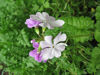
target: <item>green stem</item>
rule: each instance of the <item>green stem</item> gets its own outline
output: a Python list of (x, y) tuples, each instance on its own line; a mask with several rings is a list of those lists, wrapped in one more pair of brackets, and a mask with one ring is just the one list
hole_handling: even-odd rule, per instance
[(89, 59), (83, 55), (82, 51), (79, 51), (79, 52), (83, 58), (85, 58), (88, 62), (89, 60)]

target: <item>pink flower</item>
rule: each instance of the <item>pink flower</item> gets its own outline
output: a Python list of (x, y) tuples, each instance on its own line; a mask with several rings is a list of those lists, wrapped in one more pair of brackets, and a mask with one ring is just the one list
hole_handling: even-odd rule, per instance
[(37, 42), (34, 41), (36, 40), (31, 40), (31, 44), (32, 43), (34, 48), (38, 48), (39, 47), (39, 43)]
[(41, 62), (42, 60), (42, 59), (39, 52), (38, 53), (37, 49), (33, 49), (35, 50), (30, 51), (29, 56), (33, 57), (36, 61)]
[(27, 27), (30, 28), (34, 27), (38, 27), (40, 23), (39, 21), (33, 20), (30, 18), (31, 19), (27, 19), (25, 23), (26, 25), (27, 23)]
[(47, 27), (49, 29), (54, 29), (56, 27), (62, 27), (63, 26), (65, 22), (62, 20), (56, 20), (52, 15), (51, 17), (48, 13), (44, 12), (40, 13), (42, 12), (37, 12), (36, 15), (30, 15), (30, 18), (37, 21), (42, 22), (38, 25), (44, 28)]
[[(41, 51), (39, 54), (38, 49), (35, 49), (29, 52), (29, 56), (33, 57), (37, 62), (42, 62), (42, 60)], [(43, 62), (47, 62), (47, 60), (43, 60)]]
[(31, 40), (31, 42), (33, 45), (33, 46), (35, 49), (29, 52), (29, 56), (33, 57), (37, 62), (43, 62), (41, 61), (45, 62), (48, 60), (42, 60), (41, 52), (38, 52), (39, 45), (40, 44), (34, 41), (36, 40)]

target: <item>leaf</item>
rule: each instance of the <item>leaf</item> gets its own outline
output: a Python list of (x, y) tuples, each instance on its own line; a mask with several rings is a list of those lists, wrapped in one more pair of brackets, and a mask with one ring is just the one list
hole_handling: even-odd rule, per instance
[(96, 21), (95, 28), (96, 26), (95, 35), (94, 33), (95, 38), (99, 43), (100, 41), (100, 7), (99, 5), (96, 9), (96, 14), (95, 14), (97, 22)]
[(88, 17), (66, 17), (68, 18), (63, 17), (62, 19), (66, 22), (65, 23), (62, 29), (62, 31), (66, 33), (68, 36), (68, 37), (72, 39), (76, 42), (84, 42), (92, 39), (92, 30), (94, 26), (93, 25), (93, 21)]
[[(92, 52), (92, 60), (91, 59), (92, 62), (95, 65), (96, 69), (100, 69), (100, 60), (98, 60), (100, 58), (100, 47), (96, 47), (93, 49), (93, 52)], [(98, 60), (98, 61), (97, 60)]]
[(95, 75), (100, 75), (100, 69), (98, 70), (97, 71)]
[(98, 70), (96, 69), (100, 69), (100, 59), (99, 61), (100, 55), (100, 47), (97, 47), (93, 48), (93, 50), (91, 56), (90, 62), (88, 64), (87, 70), (89, 73), (93, 73), (94, 71), (94, 73)]
[(51, 7), (50, 6), (49, 2), (48, 1), (44, 3), (44, 7), (47, 8)]
[(26, 33), (24, 30), (25, 29), (22, 29), (17, 39), (19, 44), (26, 46), (30, 46), (27, 34)]
[(96, 29), (100, 31), (100, 7), (99, 5), (96, 9), (96, 15), (95, 13), (96, 18), (97, 22), (96, 20), (96, 26), (95, 24)]
[(96, 30), (95, 32), (95, 36), (94, 34), (96, 40), (99, 42), (100, 42), (100, 31)]
[(45, 0), (37, 0), (39, 4), (44, 4)]
[(3, 65), (0, 65), (0, 70), (3, 69)]
[(100, 6), (97, 6), (96, 10), (96, 14), (95, 15), (97, 20), (100, 20)]

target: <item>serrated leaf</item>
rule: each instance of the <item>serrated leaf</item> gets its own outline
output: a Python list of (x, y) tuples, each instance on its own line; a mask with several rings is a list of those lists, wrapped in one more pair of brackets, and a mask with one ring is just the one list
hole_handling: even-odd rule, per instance
[(24, 30), (25, 29), (22, 29), (17, 39), (20, 45), (21, 44), (25, 46), (30, 46), (27, 34), (26, 33)]
[(69, 38), (71, 38), (76, 42), (84, 42), (92, 39), (92, 30), (94, 26), (93, 27), (93, 22), (90, 18), (86, 17), (70, 17), (66, 18), (65, 17), (61, 18), (65, 21), (65, 25), (63, 26), (62, 31), (66, 33), (67, 34)]

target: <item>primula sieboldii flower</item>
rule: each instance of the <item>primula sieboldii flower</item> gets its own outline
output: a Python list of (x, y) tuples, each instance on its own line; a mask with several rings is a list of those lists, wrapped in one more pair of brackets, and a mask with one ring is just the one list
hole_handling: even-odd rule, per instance
[(41, 41), (40, 44), (40, 45), (42, 49), (41, 53), (42, 59), (42, 60), (46, 60), (51, 59), (54, 57), (58, 57), (57, 58), (61, 56), (61, 52), (65, 50), (65, 46), (67, 46), (66, 43), (61, 43), (65, 41), (67, 37), (66, 38), (66, 34), (63, 34), (59, 33), (54, 39), (52, 44), (52, 36), (45, 36), (44, 40), (45, 38), (45, 41)]
[(51, 15), (50, 17), (48, 13), (44, 12), (40, 13), (41, 12), (37, 12), (36, 15), (30, 15), (30, 18), (33, 20), (40, 22), (39, 26), (43, 27), (47, 27), (49, 29), (53, 29), (55, 27), (59, 27), (63, 26), (64, 22), (63, 20), (57, 20), (53, 17)]
[(29, 52), (29, 56), (33, 57), (36, 61), (41, 62), (42, 60), (42, 59), (39, 52), (38, 53), (38, 49), (35, 49)]
[(34, 27), (38, 27), (40, 23), (39, 21), (33, 20), (30, 18), (26, 20), (25, 24), (27, 24), (27, 27), (30, 28)]
[(33, 48), (37, 49), (36, 48), (38, 49), (39, 45), (39, 43), (37, 42), (34, 41), (36, 40), (31, 40), (32, 45), (33, 43)]
[(39, 45), (40, 44), (34, 41), (36, 40), (33, 40), (30, 42), (34, 45), (33, 46), (35, 49), (29, 52), (29, 56), (33, 57), (37, 62), (43, 62), (41, 61), (45, 62), (48, 60), (42, 60), (41, 52), (38, 52)]

